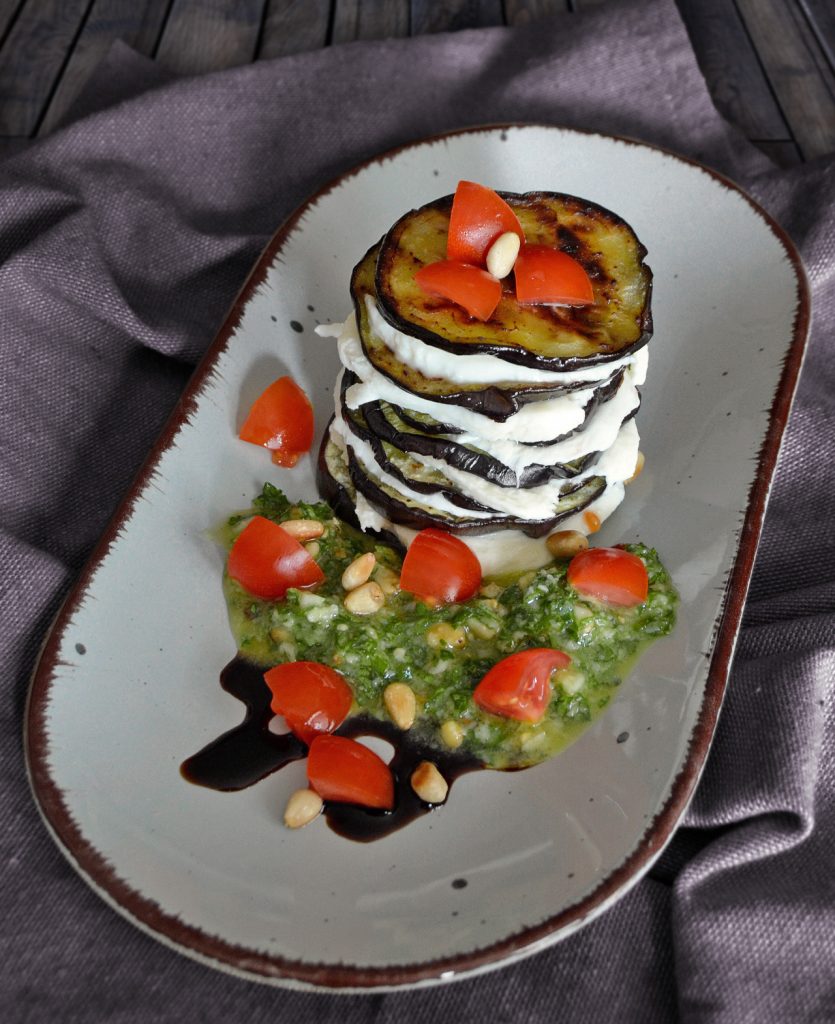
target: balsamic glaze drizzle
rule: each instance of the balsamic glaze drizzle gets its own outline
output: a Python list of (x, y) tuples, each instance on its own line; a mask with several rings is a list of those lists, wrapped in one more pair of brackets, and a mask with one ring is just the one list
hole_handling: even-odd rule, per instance
[[(219, 682), (224, 690), (245, 704), (247, 713), (241, 724), (225, 733), (182, 763), (181, 773), (188, 782), (223, 791), (237, 791), (252, 785), (291, 762), (305, 758), (307, 746), (290, 733), (278, 735), (268, 729), (274, 713), (270, 710), (271, 694), (263, 678), (263, 669), (237, 655), (222, 671)], [(390, 813), (337, 802), (326, 802), (324, 813), (330, 829), (347, 838), (365, 843), (385, 836), (432, 810), (432, 806), (421, 801), (411, 788), (411, 775), (422, 760), (433, 761), (450, 786), (462, 774), (485, 767), (483, 763), (469, 754), (455, 751), (443, 752), (387, 722), (365, 715), (350, 717), (336, 732), (347, 737), (375, 736), (389, 742), (396, 750), (390, 764), (395, 781), (395, 807)]]

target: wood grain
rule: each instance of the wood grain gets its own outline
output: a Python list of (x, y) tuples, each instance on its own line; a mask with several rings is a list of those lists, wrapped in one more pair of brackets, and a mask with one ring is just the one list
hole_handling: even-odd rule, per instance
[(268, 0), (257, 55), (258, 59), (268, 59), (322, 48), (327, 44), (332, 0)]
[(830, 67), (835, 69), (835, 3), (831, 0), (799, 0), (799, 5), (808, 20), (811, 30), (823, 52)]
[(504, 24), (501, 0), (411, 0), (411, 34), (416, 35)]
[(333, 17), (333, 29), (331, 39), (332, 43), (341, 43), (364, 39), (378, 39), (409, 36), (410, 32), (410, 9), (409, 0), (336, 0)]
[(89, 0), (40, 0), (36, 3), (27, 3), (15, 20), (0, 51), (0, 136), (29, 136), (33, 133), (82, 27), (89, 8)]
[(750, 139), (773, 141), (791, 139), (791, 133), (745, 26), (732, 0), (678, 0), (678, 7), (687, 28), (699, 64), (718, 110)]
[(524, 25), (553, 15), (571, 10), (570, 0), (504, 0), (504, 13), (507, 24), (512, 25)]
[(835, 151), (835, 77), (803, 15), (793, 0), (735, 0), (741, 15), (759, 55), (780, 106), (803, 156), (807, 160)]
[(181, 74), (197, 74), (245, 64), (255, 59), (266, 0), (174, 0), (157, 52), (157, 59), (167, 68)]
[(120, 39), (140, 52), (150, 55), (154, 53), (170, 4), (170, 0), (95, 0), (55, 90), (38, 127), (38, 134), (43, 136), (57, 127), (95, 68), (106, 55), (114, 41)]

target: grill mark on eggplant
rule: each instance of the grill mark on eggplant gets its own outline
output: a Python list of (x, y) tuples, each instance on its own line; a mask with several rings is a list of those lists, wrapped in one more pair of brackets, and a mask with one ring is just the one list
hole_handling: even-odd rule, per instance
[[(365, 299), (369, 296), (384, 316), (376, 294), (373, 267), (378, 247), (373, 246), (354, 269), (351, 282), (351, 291), (360, 339), (364, 353), (376, 370), (404, 390), (432, 401), (468, 408), (499, 422), (505, 421), (527, 403), (587, 388), (589, 383), (580, 381), (518, 382), (509, 381), (486, 385), (477, 383), (465, 385), (436, 377), (429, 377), (398, 359), (396, 355), (371, 329)], [(423, 307), (434, 314), (464, 321), (470, 319), (460, 307), (442, 298), (426, 297)], [(553, 316), (556, 326), (568, 313), (556, 314), (551, 307), (542, 307), (552, 311), (546, 316)], [(463, 358), (473, 353), (471, 345), (456, 353)], [(502, 329), (501, 324), (495, 324), (497, 330)]]
[[(558, 244), (560, 232), (591, 276), (599, 300), (595, 305), (566, 311), (566, 307), (528, 307), (528, 322), (542, 321), (544, 338), (538, 349), (527, 336), (527, 344), (510, 344), (512, 329), (494, 319), (479, 327), (482, 333), (472, 336), (473, 320), (465, 325), (460, 315), (451, 316), (448, 330), (440, 334), (430, 320), (420, 324), (407, 314), (408, 302), (416, 301), (414, 294), (406, 301), (399, 290), (386, 287), (404, 250), (403, 235), (415, 217), (432, 215), (447, 225), (451, 196), (406, 213), (388, 232), (380, 250), (375, 277), (378, 306), (383, 317), (397, 329), (450, 352), (470, 351), (490, 353), (517, 364), (557, 370), (568, 370), (606, 362), (642, 348), (652, 334), (651, 299), (652, 271), (643, 261), (647, 251), (628, 224), (617, 215), (596, 204), (563, 194), (538, 192), (524, 194), (500, 193), (519, 215), (530, 241)], [(625, 305), (627, 290), (619, 291), (615, 266), (621, 274), (626, 262), (642, 288), (640, 308)], [(571, 334), (586, 351), (577, 354), (549, 355), (556, 343), (547, 332), (559, 326), (562, 350), (570, 349)], [(609, 233), (612, 269), (611, 273), (594, 231)], [(413, 250), (408, 251), (409, 265), (444, 257), (445, 251), (440, 248), (420, 261)], [(624, 311), (616, 336), (612, 334), (612, 309)], [(624, 295), (624, 305), (618, 303), (619, 295)]]

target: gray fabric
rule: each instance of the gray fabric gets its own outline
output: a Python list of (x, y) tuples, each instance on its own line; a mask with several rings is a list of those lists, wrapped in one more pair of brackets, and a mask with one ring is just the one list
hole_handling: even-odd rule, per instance
[[(0, 167), (0, 506), (3, 701), (0, 959), (0, 994), (5, 1019), (16, 1021), (435, 1021), (821, 1021), (835, 1019), (835, 758), (832, 703), (835, 632), (835, 480), (826, 450), (835, 438), (835, 163), (831, 160), (779, 173), (715, 114), (672, 0), (646, 0), (529, 26), (345, 46), (180, 82), (117, 45), (83, 96), (73, 123)], [(390, 146), (449, 128), (508, 120), (542, 121), (634, 136), (698, 158), (743, 182), (788, 229), (804, 254), (814, 292), (815, 328), (771, 503), (727, 701), (705, 775), (685, 824), (654, 871), (602, 918), (550, 951), (475, 981), (409, 994), (343, 997), (284, 992), (228, 977), (176, 955), (124, 922), (80, 881), (48, 838), (27, 790), (20, 736), (27, 680), (49, 622), (148, 449), (263, 243), (295, 205), (336, 174)]]

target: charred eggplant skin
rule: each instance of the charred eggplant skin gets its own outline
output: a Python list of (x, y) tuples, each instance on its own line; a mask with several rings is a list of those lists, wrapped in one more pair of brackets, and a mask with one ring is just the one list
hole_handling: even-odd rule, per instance
[(647, 251), (628, 224), (621, 217), (592, 202), (562, 193), (536, 192), (521, 194), (501, 192), (520, 220), (527, 242), (554, 245), (582, 263), (591, 280), (596, 302), (588, 307), (524, 306), (516, 302), (509, 279), (493, 317), (485, 323), (474, 320), (453, 303), (426, 295), (413, 280), (418, 267), (445, 258), (452, 195), (439, 199), (401, 217), (384, 238), (377, 260), (375, 283), (379, 311), (396, 329), (449, 352), (484, 352), (513, 363), (547, 370), (566, 371), (603, 363), (634, 353), (649, 341), (652, 331), (651, 298), (653, 273), (643, 261)]
[[(342, 417), (347, 427), (357, 438), (368, 444), (380, 469), (410, 489), (427, 495), (430, 501), (432, 495), (440, 493), (447, 500), (468, 512), (490, 512), (489, 508), (455, 489), (448, 480), (444, 479), (436, 484), (410, 477), (400, 467), (398, 463), (409, 458), (407, 450), (377, 435), (370, 427), (362, 410), (350, 410), (342, 405)], [(385, 449), (384, 444), (389, 444), (389, 453)]]
[(392, 422), (394, 410), (385, 411), (378, 401), (362, 407), (367, 427), (375, 436), (403, 450), (443, 461), (456, 468), (479, 476), (486, 480), (508, 488), (523, 488), (541, 485), (552, 479), (563, 479), (575, 476), (594, 464), (600, 456), (599, 452), (590, 453), (571, 464), (540, 465), (532, 464), (520, 475), (488, 453), (459, 443), (450, 438), (432, 436), (408, 429), (406, 422)]
[[(515, 414), (523, 404), (563, 393), (588, 388), (590, 384), (581, 382), (563, 382), (558, 379), (544, 383), (518, 383), (508, 382), (486, 385), (477, 383), (464, 385), (439, 378), (430, 378), (400, 361), (396, 355), (380, 338), (376, 337), (370, 325), (366, 301), (367, 296), (381, 309), (375, 286), (375, 267), (378, 261), (379, 246), (373, 246), (354, 269), (351, 281), (351, 291), (361, 343), (365, 354), (376, 370), (391, 380), (403, 390), (435, 402), (465, 407), (500, 422)], [(471, 348), (464, 348), (460, 355), (475, 354)]]
[(445, 516), (393, 493), (367, 474), (348, 447), (347, 462), (341, 474), (334, 473), (329, 465), (337, 460), (344, 464), (345, 458), (331, 439), (329, 427), (325, 432), (319, 454), (318, 483), (321, 495), (332, 504), (341, 494), (342, 502), (336, 512), (341, 517), (350, 510), (349, 523), (356, 523), (353, 491), (360, 493), (391, 522), (416, 530), (433, 527), (464, 536), (475, 536), (505, 530), (516, 530), (533, 537), (544, 537), (555, 529), (558, 523), (574, 512), (580, 511), (602, 494), (606, 486), (605, 478), (595, 477), (586, 481), (574, 491), (571, 504), (557, 515), (546, 520), (523, 520), (510, 516), (498, 516), (489, 518)]

